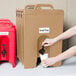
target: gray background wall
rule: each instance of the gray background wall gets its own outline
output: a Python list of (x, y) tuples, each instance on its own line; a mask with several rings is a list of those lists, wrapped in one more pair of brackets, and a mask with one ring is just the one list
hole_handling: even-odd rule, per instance
[[(53, 8), (59, 9), (63, 9), (65, 14), (64, 17), (64, 31), (70, 28), (71, 27), (76, 25), (76, 15), (75, 17), (76, 11), (76, 7), (75, 9), (76, 5), (76, 0), (0, 0), (0, 18), (6, 18), (10, 19), (16, 26), (16, 9), (19, 9), (17, 8), (22, 9), (26, 6), (24, 5), (31, 4), (45, 3), (49, 3), (53, 5), (55, 7)], [(76, 37), (73, 37), (69, 39), (64, 41), (64, 50), (68, 48), (66, 47), (70, 47), (76, 44)]]

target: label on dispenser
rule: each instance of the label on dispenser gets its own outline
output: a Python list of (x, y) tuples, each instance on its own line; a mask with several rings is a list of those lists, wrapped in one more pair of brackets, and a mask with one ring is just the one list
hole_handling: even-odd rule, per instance
[(0, 32), (0, 35), (8, 35), (10, 33), (8, 32)]
[(44, 28), (39, 28), (39, 33), (50, 33), (50, 28), (46, 27), (42, 27)]

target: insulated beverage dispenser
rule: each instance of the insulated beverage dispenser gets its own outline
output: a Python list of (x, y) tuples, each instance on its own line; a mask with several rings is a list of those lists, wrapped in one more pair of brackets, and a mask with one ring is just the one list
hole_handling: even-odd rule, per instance
[(15, 25), (14, 27), (10, 20), (6, 19), (0, 19), (0, 61), (8, 61), (13, 65), (11, 66), (15, 67)]
[[(39, 52), (39, 51), (41, 47), (42, 42), (47, 38), (54, 38), (61, 34), (63, 31), (63, 27), (64, 15), (64, 11), (59, 9), (54, 9), (54, 7), (50, 4), (38, 4), (34, 5), (28, 5), (23, 9), (19, 10), (19, 8), (16, 12), (16, 21), (17, 37), (17, 56), (24, 66), (24, 68), (32, 68), (36, 67), (37, 63), (37, 58), (39, 58), (40, 57)], [(45, 53), (48, 53), (48, 57), (54, 57), (61, 53), (62, 53), (62, 42), (61, 40), (59, 41), (53, 45), (49, 47), (46, 47), (45, 49)], [(61, 65), (61, 61), (51, 66), (59, 66)], [(43, 8), (47, 8), (48, 9), (43, 9)]]

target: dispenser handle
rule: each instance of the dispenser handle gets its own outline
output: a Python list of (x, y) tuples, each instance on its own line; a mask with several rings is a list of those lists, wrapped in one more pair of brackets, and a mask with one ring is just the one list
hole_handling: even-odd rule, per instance
[(54, 9), (53, 5), (49, 4), (37, 4), (35, 7), (36, 11), (37, 9), (41, 9), (41, 7), (50, 7), (51, 10), (55, 10)]

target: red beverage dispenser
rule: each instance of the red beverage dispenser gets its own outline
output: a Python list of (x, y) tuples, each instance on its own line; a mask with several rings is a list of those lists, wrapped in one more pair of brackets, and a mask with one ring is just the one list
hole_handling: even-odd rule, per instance
[(15, 67), (15, 25), (14, 27), (10, 20), (6, 19), (0, 19), (0, 61), (8, 61), (13, 65), (11, 66)]

